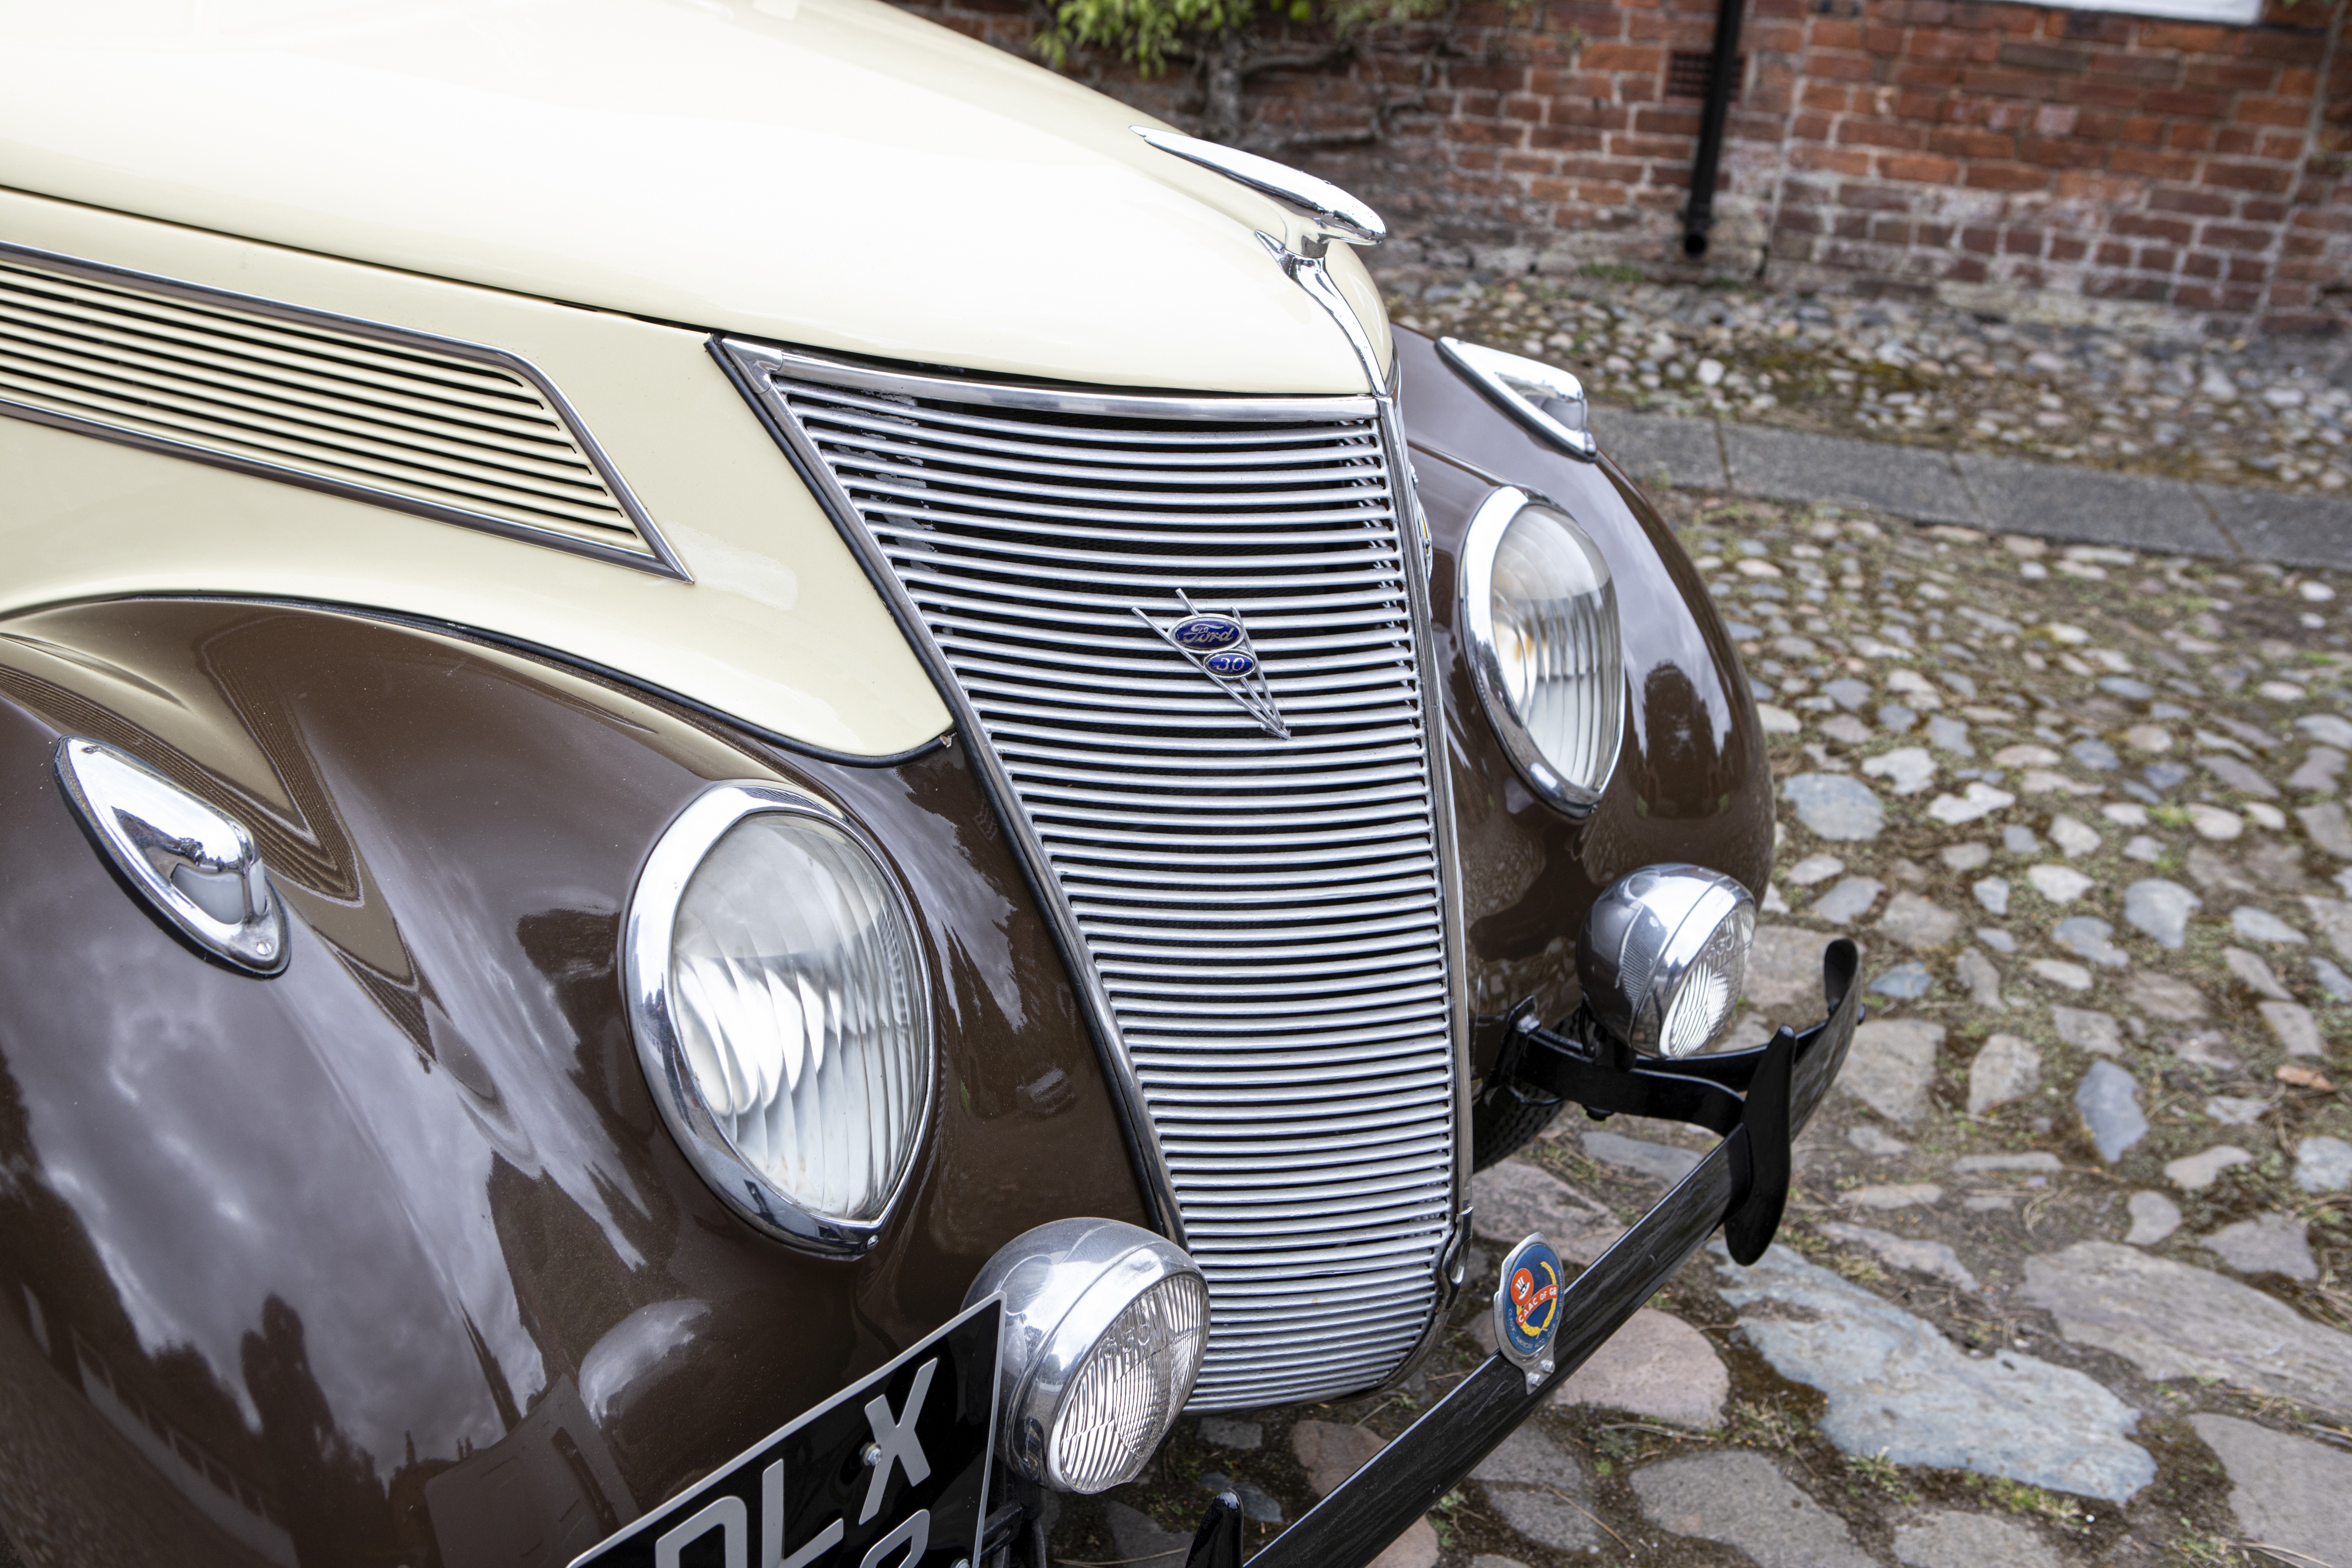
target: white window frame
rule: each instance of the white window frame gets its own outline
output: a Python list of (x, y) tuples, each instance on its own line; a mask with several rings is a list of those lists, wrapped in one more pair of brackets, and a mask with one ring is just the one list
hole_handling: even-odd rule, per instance
[(2261, 19), (2264, 0), (2030, 0), (2035, 4), (2053, 8), (2118, 13), (2169, 20), (2249, 26)]

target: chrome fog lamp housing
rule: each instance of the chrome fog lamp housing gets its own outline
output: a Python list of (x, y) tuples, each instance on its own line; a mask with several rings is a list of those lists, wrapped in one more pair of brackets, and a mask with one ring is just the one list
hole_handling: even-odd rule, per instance
[(1755, 902), (1746, 889), (1728, 876), (1692, 865), (1664, 864), (1637, 870), (1605, 889), (1589, 911), (1577, 942), (1576, 962), (1587, 1007), (1608, 1032), (1640, 1053), (1671, 1058), (1687, 1058), (1705, 1050), (1721, 1032), (1741, 994), (1755, 921)]
[(1037, 1227), (1008, 1242), (984, 1267), (967, 1293), (966, 1307), (1002, 1291), (1003, 1321), (1000, 1369), (1001, 1443), (1004, 1458), (1030, 1480), (1059, 1491), (1093, 1494), (1124, 1483), (1139, 1475), (1190, 1397), (1202, 1359), (1209, 1318), (1206, 1281), (1189, 1256), (1166, 1239), (1120, 1221), (1073, 1217)]
[(1590, 461), (1598, 459), (1597, 445), (1588, 427), (1588, 400), (1580, 379), (1570, 372), (1528, 358), (1446, 337), (1437, 341), (1440, 356), (1520, 424), (1572, 456)]
[(1612, 775), (1621, 750), (1626, 703), (1617, 599), (1607, 561), (1591, 539), (1564, 511), (1506, 486), (1487, 496), (1473, 517), (1461, 548), (1458, 626), (1465, 632), (1474, 680), (1492, 728), (1517, 771), (1538, 797), (1570, 816), (1586, 816), (1596, 806)]
[(638, 1055), (661, 1114), (698, 1172), (733, 1209), (764, 1233), (821, 1251), (854, 1254), (872, 1247), (904, 1184), (929, 1111), (932, 1058), (929, 983), (909, 904), (870, 839), (830, 805), (779, 784), (751, 782), (711, 784), (667, 827), (649, 855), (631, 897), (622, 942), (627, 1002)]

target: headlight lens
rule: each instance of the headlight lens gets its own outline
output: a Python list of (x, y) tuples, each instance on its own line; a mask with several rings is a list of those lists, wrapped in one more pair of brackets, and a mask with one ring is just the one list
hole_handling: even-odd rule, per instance
[(1740, 995), (1754, 928), (1754, 902), (1745, 889), (1727, 876), (1694, 866), (1671, 864), (1645, 868), (1610, 886), (1593, 904), (1579, 937), (1576, 963), (1587, 1005), (1605, 1028), (1639, 1051), (1666, 1058), (1684, 1058), (1702, 1052), (1720, 1034)]
[(983, 1268), (967, 1293), (967, 1307), (1001, 1291), (1005, 1313), (1000, 1372), (1004, 1456), (1029, 1479), (1063, 1491), (1094, 1494), (1135, 1479), (1162, 1440), (1192, 1391), (1205, 1346), (1210, 1308), (1204, 1280), (1188, 1256), (1165, 1239), (1119, 1221), (1074, 1217), (1040, 1226), (1006, 1244)]
[(1202, 1358), (1207, 1314), (1206, 1290), (1199, 1276), (1179, 1274), (1161, 1279), (1130, 1301), (1095, 1345), (1068, 1387), (1051, 1426), (1046, 1456), (1046, 1479), (1061, 1489), (1091, 1494), (1121, 1484), (1139, 1472), (1187, 1400)]
[(1570, 815), (1584, 816), (1595, 806), (1613, 771), (1622, 742), (1625, 702), (1617, 603), (1606, 560), (1582, 530), (1558, 510), (1506, 487), (1487, 498), (1475, 515), (1462, 550), (1460, 623), (1467, 631), (1475, 683), (1491, 723), (1514, 765), (1540, 797)]
[(627, 942), (630, 991), (640, 1053), (666, 1118), (707, 1180), (744, 1216), (772, 1234), (840, 1251), (868, 1246), (910, 1167), (929, 1101), (930, 1053), (926, 982), (909, 911), (873, 850), (849, 826), (810, 799), (770, 784), (717, 784), (673, 824), (649, 858), (631, 907)]

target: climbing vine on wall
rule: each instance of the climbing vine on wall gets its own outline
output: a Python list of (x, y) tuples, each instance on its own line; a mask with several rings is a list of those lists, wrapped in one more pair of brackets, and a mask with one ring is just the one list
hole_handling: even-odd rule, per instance
[[(1194, 89), (1187, 107), (1199, 117), (1199, 132), (1212, 140), (1268, 152), (1370, 143), (1385, 138), (1393, 117), (1423, 107), (1439, 59), (1453, 49), (1454, 20), (1461, 0), (1040, 0), (1035, 46), (1051, 62), (1062, 67), (1081, 51), (1098, 51), (1132, 65), (1148, 77), (1179, 68), (1192, 74)], [(1339, 69), (1356, 59), (1376, 36), (1421, 23), (1433, 23), (1416, 86), (1401, 92), (1386, 82), (1375, 83), (1368, 119), (1360, 125), (1275, 132), (1253, 122), (1246, 97), (1252, 82), (1273, 73)]]

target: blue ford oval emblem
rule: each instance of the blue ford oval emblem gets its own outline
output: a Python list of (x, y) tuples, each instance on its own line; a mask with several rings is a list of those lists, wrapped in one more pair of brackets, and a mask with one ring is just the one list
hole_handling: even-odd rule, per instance
[[(1213, 614), (1196, 614), (1179, 621), (1167, 635), (1181, 647), (1194, 652), (1208, 653), (1231, 647), (1244, 637), (1244, 629), (1240, 622), (1231, 616)], [(1215, 672), (1243, 674), (1255, 665), (1249, 660), (1240, 670)]]
[(1202, 660), (1203, 667), (1213, 675), (1223, 678), (1234, 679), (1246, 677), (1256, 669), (1256, 659), (1249, 653), (1236, 648), (1211, 654)]

